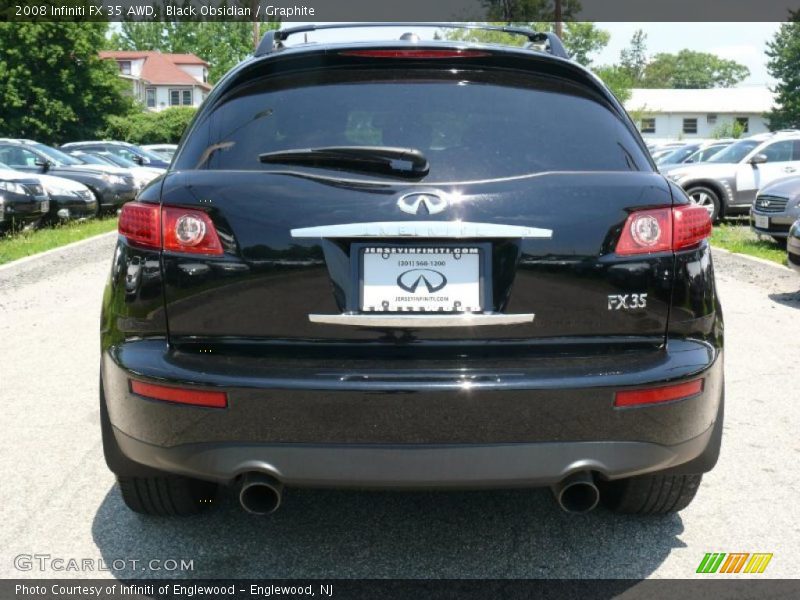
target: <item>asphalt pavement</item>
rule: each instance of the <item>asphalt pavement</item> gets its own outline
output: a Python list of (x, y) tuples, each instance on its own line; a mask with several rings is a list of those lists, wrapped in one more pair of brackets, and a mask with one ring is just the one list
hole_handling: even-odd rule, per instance
[(0, 269), (0, 507), (0, 577), (183, 577), (530, 578), (534, 577), (691, 578), (706, 552), (767, 552), (775, 554), (763, 577), (795, 577), (800, 558), (800, 406), (795, 372), (800, 354), (800, 277), (791, 271), (715, 253), (717, 280), (726, 319), (726, 420), (721, 459), (716, 469), (706, 476), (694, 503), (679, 515), (655, 518), (619, 517), (601, 509), (580, 517), (560, 512), (547, 490), (456, 492), (380, 492), (287, 490), (281, 510), (265, 518), (244, 513), (230, 494), (222, 495), (215, 509), (197, 517), (174, 519), (141, 517), (127, 510), (103, 461), (98, 420), (99, 309), (114, 244), (113, 235)]

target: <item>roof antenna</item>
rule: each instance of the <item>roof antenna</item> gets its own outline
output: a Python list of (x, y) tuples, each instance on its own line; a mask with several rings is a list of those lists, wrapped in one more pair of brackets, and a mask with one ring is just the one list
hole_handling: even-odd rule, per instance
[(408, 41), (416, 43), (420, 41), (420, 37), (415, 33), (411, 32), (407, 32), (403, 34), (402, 34), (399, 39), (404, 41)]

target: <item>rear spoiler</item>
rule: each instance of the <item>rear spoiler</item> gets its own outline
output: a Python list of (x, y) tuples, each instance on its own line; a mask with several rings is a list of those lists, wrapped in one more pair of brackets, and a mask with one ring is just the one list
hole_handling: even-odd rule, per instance
[(292, 28), (268, 31), (263, 37), (254, 55), (258, 57), (273, 53), (283, 48), (283, 42), (293, 35), (323, 30), (353, 28), (406, 27), (429, 27), (443, 29), (461, 29), (494, 31), (527, 37), (528, 41), (526, 48), (537, 50), (542, 47), (544, 51), (560, 58), (569, 59), (569, 55), (558, 36), (549, 32), (537, 32), (528, 28), (509, 26), (499, 26), (462, 23), (412, 22), (380, 22), (376, 23), (336, 23), (317, 25), (313, 24), (298, 26)]

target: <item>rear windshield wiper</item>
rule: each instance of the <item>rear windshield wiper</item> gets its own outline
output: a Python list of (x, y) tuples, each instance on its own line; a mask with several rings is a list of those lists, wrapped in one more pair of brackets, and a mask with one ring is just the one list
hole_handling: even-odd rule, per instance
[(328, 146), (322, 147), (276, 151), (259, 154), (259, 160), (264, 163), (293, 164), (324, 168), (336, 168), (371, 173), (379, 173), (408, 178), (421, 178), (429, 173), (429, 164), (427, 158), (418, 150), (411, 148), (380, 146)]

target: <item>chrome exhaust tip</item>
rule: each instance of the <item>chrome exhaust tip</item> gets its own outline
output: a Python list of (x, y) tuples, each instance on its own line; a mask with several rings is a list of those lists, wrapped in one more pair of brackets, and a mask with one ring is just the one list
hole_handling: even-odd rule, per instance
[(575, 514), (586, 513), (594, 509), (599, 504), (600, 493), (591, 474), (587, 472), (578, 472), (569, 476), (552, 487), (553, 494), (560, 508), (566, 512)]
[(239, 501), (244, 510), (252, 514), (263, 515), (275, 512), (281, 504), (283, 488), (283, 484), (271, 476), (262, 473), (254, 472), (245, 474), (241, 486), (239, 494)]

